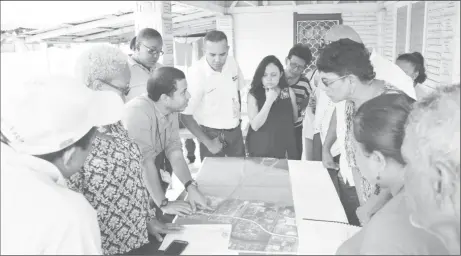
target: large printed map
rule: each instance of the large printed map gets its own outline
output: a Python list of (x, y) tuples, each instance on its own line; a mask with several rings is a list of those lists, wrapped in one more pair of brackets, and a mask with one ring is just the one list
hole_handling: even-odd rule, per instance
[(280, 206), (270, 203), (254, 200), (226, 199), (213, 196), (208, 196), (214, 211), (202, 210), (197, 211), (196, 214), (176, 219), (176, 223), (181, 224), (198, 224), (221, 223), (232, 224), (232, 231), (229, 245), (229, 249), (241, 252), (258, 253), (268, 253), (272, 254), (276, 253), (291, 254), (296, 254), (298, 246), (294, 207), (290, 206)]

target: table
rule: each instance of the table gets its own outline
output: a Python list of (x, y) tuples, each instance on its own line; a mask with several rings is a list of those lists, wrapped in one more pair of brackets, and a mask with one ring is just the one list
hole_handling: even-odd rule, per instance
[[(298, 254), (334, 254), (337, 248), (345, 240), (341, 224), (332, 225), (327, 223), (302, 220), (304, 218), (319, 219), (332, 221), (347, 222), (347, 218), (339, 198), (327, 170), (323, 166), (321, 162), (305, 161), (296, 161), (288, 160), (289, 175), (289, 183), (291, 183), (291, 193), (286, 190), (285, 181), (281, 181), (275, 175), (272, 182), (278, 183), (270, 190), (274, 192), (264, 196), (272, 198), (275, 201), (281, 201), (292, 200), (295, 209), (299, 243)], [(220, 186), (213, 186), (212, 181), (218, 185), (225, 181), (229, 183), (229, 192), (235, 182), (219, 174), (220, 170), (227, 169), (239, 171), (241, 165), (248, 161), (252, 161), (255, 159), (227, 158), (206, 158), (203, 163), (198, 176), (199, 186), (204, 186), (204, 190), (210, 191), (216, 189)], [(133, 252), (135, 254), (151, 254), (156, 253), (160, 244), (152, 237), (151, 243)], [(251, 184), (241, 196), (248, 193), (254, 193), (256, 179), (249, 180), (245, 183)], [(200, 183), (200, 176), (204, 173), (208, 173), (207, 178), (208, 182), (204, 180)], [(219, 188), (219, 191), (226, 191), (226, 189)], [(171, 220), (173, 216), (166, 216)], [(270, 180), (269, 177), (263, 180)], [(287, 198), (292, 195), (292, 199)]]

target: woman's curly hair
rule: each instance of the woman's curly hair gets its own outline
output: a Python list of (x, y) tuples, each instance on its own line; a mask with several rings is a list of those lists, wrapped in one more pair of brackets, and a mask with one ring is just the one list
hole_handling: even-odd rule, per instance
[(358, 43), (349, 39), (341, 39), (331, 43), (323, 49), (318, 59), (316, 64), (319, 71), (327, 73), (334, 73), (340, 76), (344, 76), (350, 74), (357, 76), (363, 83), (374, 79), (376, 75), (372, 64), (370, 60), (370, 54), (369, 52), (362, 43)]
[(82, 81), (85, 85), (94, 90), (99, 90), (102, 84), (100, 80), (105, 81), (109, 81), (122, 72), (127, 68), (129, 68), (127, 60), (127, 55), (119, 49), (113, 46), (106, 44), (92, 46), (84, 51), (77, 60), (75, 69), (76, 71), (76, 77)]

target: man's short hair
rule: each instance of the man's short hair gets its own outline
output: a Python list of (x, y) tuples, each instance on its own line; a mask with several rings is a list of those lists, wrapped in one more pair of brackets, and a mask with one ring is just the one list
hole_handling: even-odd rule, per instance
[(152, 75), (147, 82), (147, 87), (148, 97), (155, 102), (159, 100), (162, 94), (167, 94), (165, 95), (171, 96), (177, 89), (177, 81), (185, 79), (185, 74), (180, 70), (176, 68), (172, 67), (160, 67), (155, 70)]
[(306, 66), (307, 65), (312, 61), (312, 53), (308, 45), (303, 45), (305, 44), (297, 43), (299, 44), (295, 44), (290, 50), (287, 57), (289, 58), (290, 60), (293, 55), (298, 57), (302, 59), (306, 62)]
[(440, 87), (434, 92), (414, 104), (413, 109), (408, 118), (406, 128), (406, 134), (402, 149), (406, 161), (418, 169), (418, 166), (429, 166), (436, 161), (442, 161), (457, 167), (457, 175), (459, 175), (460, 159), (460, 147), (459, 143), (460, 137), (460, 84)]
[(204, 41), (216, 42), (221, 42), (222, 40), (226, 40), (224, 41), (228, 42), (227, 39), (228, 41), (226, 34), (223, 32), (218, 30), (214, 30), (209, 32), (205, 35)]

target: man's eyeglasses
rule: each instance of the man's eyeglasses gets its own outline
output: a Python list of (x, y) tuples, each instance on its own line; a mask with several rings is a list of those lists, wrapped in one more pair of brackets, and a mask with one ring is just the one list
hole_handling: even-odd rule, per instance
[(157, 49), (154, 49), (147, 46), (143, 43), (141, 43), (147, 50), (148, 53), (152, 55), (156, 55), (161, 56), (165, 53), (164, 52), (160, 50), (159, 52)]
[(324, 48), (331, 43), (331, 41), (325, 40), (322, 38), (320, 41), (320, 49), (323, 49)]
[(303, 67), (303, 65), (299, 65), (290, 61), (290, 65), (289, 63), (291, 69), (293, 70), (297, 70), (304, 71), (305, 67), (306, 68), (305, 64)]
[(131, 89), (129, 84), (128, 84), (123, 88), (118, 87), (110, 83), (103, 80), (98, 79), (98, 80), (107, 85), (119, 91), (125, 96), (127, 96), (129, 93)]
[(329, 87), (334, 83), (337, 81), (338, 81), (344, 78), (349, 76), (350, 74), (346, 75), (345, 75), (338, 78), (332, 81), (329, 81), (324, 78), (322, 78), (322, 80), (323, 84), (327, 87)]

